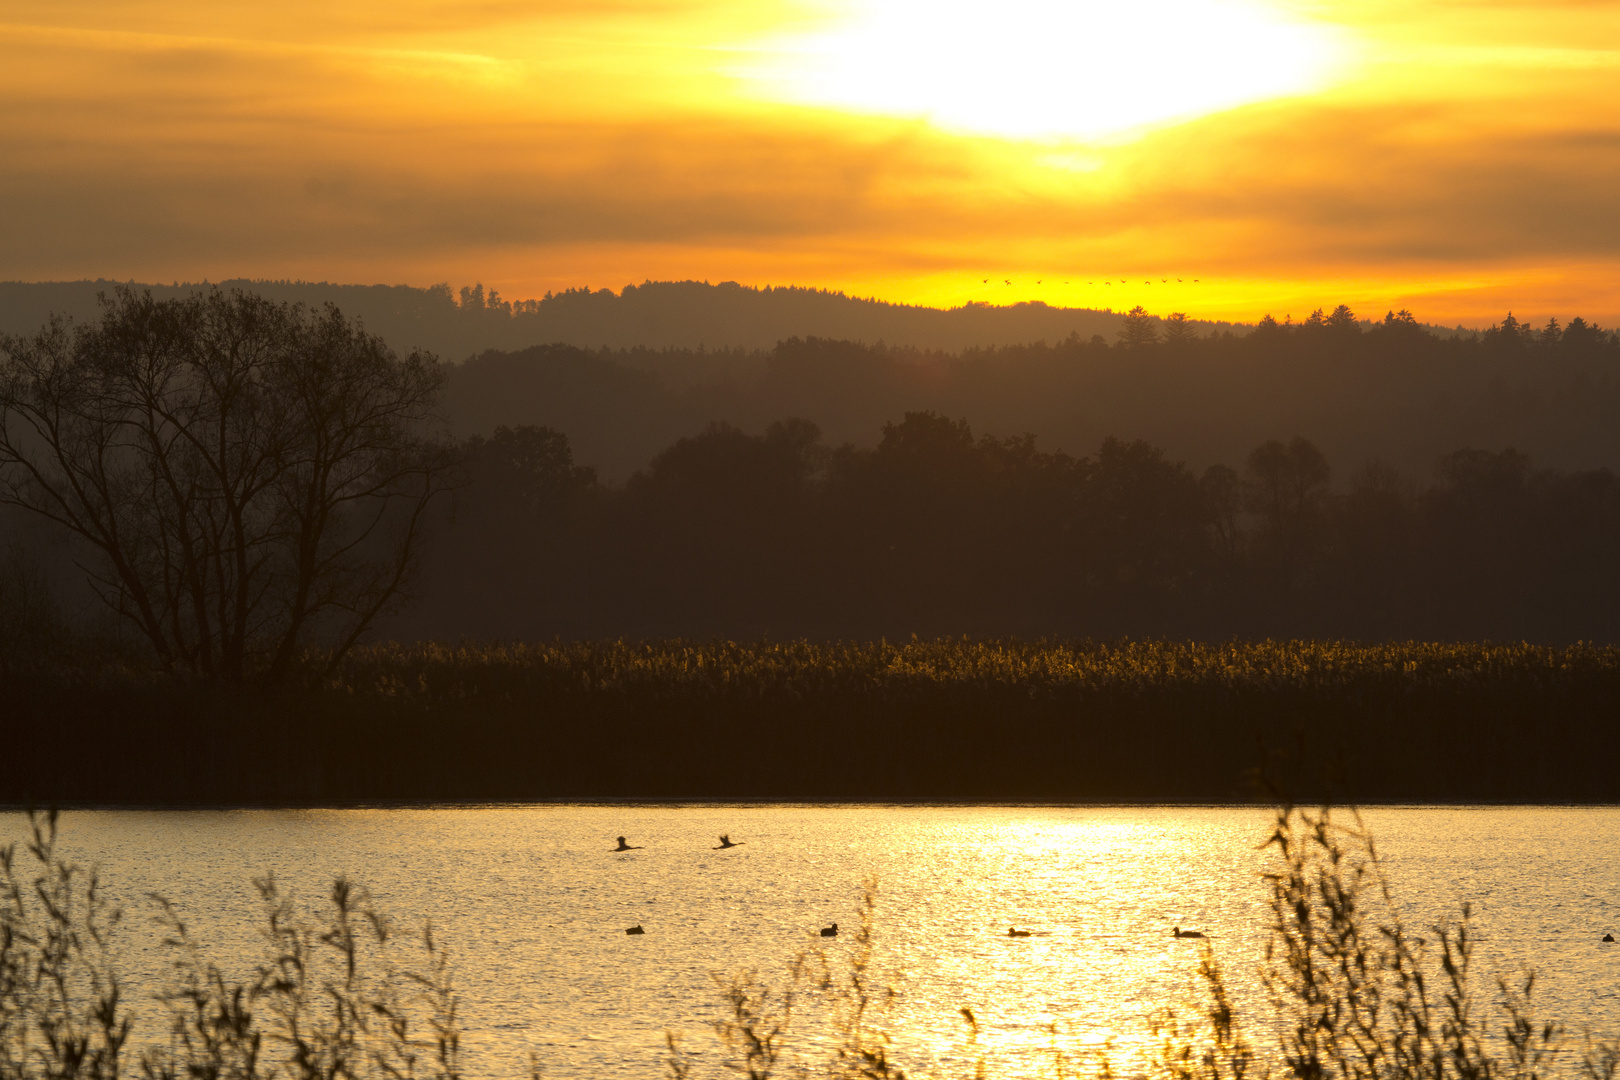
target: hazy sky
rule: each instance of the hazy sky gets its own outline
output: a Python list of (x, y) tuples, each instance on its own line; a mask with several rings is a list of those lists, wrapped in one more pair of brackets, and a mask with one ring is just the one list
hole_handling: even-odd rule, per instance
[(1620, 319), (1620, 3), (1589, 0), (1107, 0), (848, 0), (798, 4), (771, 0), (281, 0), (274, 4), (186, 0), (0, 0), (0, 279), (111, 277), (164, 281), (239, 276), (459, 285), (481, 280), (513, 298), (671, 277), (817, 286), (928, 304), (1025, 300), (1247, 319), (1347, 301), (1365, 315), (1404, 305), (1428, 321), (1480, 323), (1501, 316)]

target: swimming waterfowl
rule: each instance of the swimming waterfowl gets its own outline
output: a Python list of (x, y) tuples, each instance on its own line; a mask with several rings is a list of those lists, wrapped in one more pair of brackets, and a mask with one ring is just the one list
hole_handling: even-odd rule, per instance
[(1007, 936), (1015, 938), (1023, 938), (1031, 936), (1032, 932), (1027, 930), (1019, 930), (1010, 926)]
[(1205, 938), (1206, 934), (1196, 931), (1184, 931), (1177, 927), (1173, 930), (1173, 936), (1177, 938)]
[(831, 926), (820, 929), (820, 936), (825, 937), (830, 937), (837, 936), (838, 932), (838, 924), (834, 922)]
[(636, 845), (629, 845), (624, 836), (617, 837), (618, 846), (613, 850), (617, 852), (642, 849), (642, 846)]
[(1607, 943), (1614, 943), (1616, 940), (1612, 934), (1605, 934), (1601, 941)]
[(719, 838), (721, 843), (712, 850), (719, 850), (739, 846), (746, 842), (734, 842), (729, 839), (729, 834), (722, 834)]
[(640, 924), (627, 929), (625, 932), (628, 935), (643, 935), (645, 932), (643, 928)]

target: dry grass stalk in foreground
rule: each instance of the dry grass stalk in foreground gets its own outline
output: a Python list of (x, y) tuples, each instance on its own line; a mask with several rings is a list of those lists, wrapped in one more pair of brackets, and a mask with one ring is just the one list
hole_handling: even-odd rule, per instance
[[(723, 1051), (723, 1067), (753, 1080), (767, 1080), (785, 1070), (799, 1076), (822, 1076), (839, 1080), (905, 1080), (907, 1073), (890, 1058), (890, 1038), (880, 1023), (896, 992), (876, 982), (872, 968), (877, 881), (865, 882), (857, 930), (843, 937), (854, 942), (844, 962), (835, 964), (820, 937), (790, 961), (784, 983), (778, 987), (762, 981), (754, 969), (714, 977), (724, 1004), (722, 1018), (711, 1025)], [(817, 1068), (788, 1053), (793, 1016), (806, 997), (826, 1019), (831, 1048), (828, 1059)], [(679, 1032), (666, 1030), (666, 1069), (672, 1080), (690, 1080), (696, 1069), (696, 1056), (685, 1048)]]
[[(209, 962), (173, 906), (155, 897), (173, 966), (164, 1004), (167, 1040), (129, 1053), (133, 1023), (109, 941), (122, 916), (101, 894), (96, 879), (57, 856), (55, 815), (30, 815), (31, 841), (0, 851), (0, 1080), (112, 1080), (136, 1072), (146, 1080), (461, 1080), (460, 1025), (447, 956), (430, 931), (402, 935), (362, 890), (339, 878), (319, 919), (302, 916), (269, 878), (256, 881), (264, 909), (265, 958), (246, 982), (233, 982)], [(1495, 981), (1494, 992), (1481, 997), (1471, 976), (1475, 946), (1467, 913), (1423, 937), (1405, 928), (1375, 846), (1359, 819), (1344, 827), (1330, 813), (1283, 806), (1267, 845), (1277, 853), (1269, 883), (1271, 934), (1262, 973), (1281, 1032), (1276, 1045), (1262, 1050), (1244, 1030), (1265, 1018), (1240, 1016), (1207, 940), (1197, 970), (1205, 1001), (1192, 1011), (1163, 1008), (1148, 1020), (1154, 1048), (1140, 1070), (1146, 1080), (1618, 1080), (1620, 1044), (1571, 1040), (1563, 1025), (1535, 1016), (1532, 979)], [(756, 1080), (788, 1074), (837, 1080), (902, 1080), (912, 1072), (897, 1060), (883, 1020), (896, 995), (873, 970), (876, 884), (868, 881), (851, 945), (838, 960), (818, 938), (792, 962), (781, 989), (749, 972), (719, 980), (725, 1017), (714, 1025), (725, 1069)], [(1107, 1048), (1066, 1048), (1054, 1027), (1047, 1051), (1025, 1074), (1111, 1080), (1120, 1073)], [(815, 1063), (795, 1052), (795, 1024), (810, 1013), (828, 1025)], [(666, 1067), (673, 1080), (693, 1080), (699, 1060), (670, 1031)], [(979, 1018), (964, 1006), (971, 1076), (990, 1075), (978, 1040)]]
[[(94, 874), (85, 874), (56, 855), (56, 814), (30, 815), (32, 838), (21, 855), (10, 845), (0, 851), (0, 1080), (113, 1080), (133, 1072), (150, 1080), (460, 1080), (460, 1026), (448, 958), (428, 927), (415, 935), (399, 933), (363, 890), (340, 878), (333, 885), (328, 909), (319, 919), (304, 918), (269, 877), (255, 881), (263, 905), (265, 956), (247, 982), (232, 982), (206, 958), (175, 907), (153, 896), (172, 963), (170, 985), (158, 996), (166, 1012), (167, 1039), (141, 1049), (137, 1071), (124, 1054), (134, 1023), (110, 952), (109, 934), (123, 916), (103, 899)], [(409, 967), (398, 961), (400, 951), (411, 953)]]
[[(460, 1029), (448, 958), (428, 925), (417, 935), (404, 936), (372, 904), (369, 894), (340, 877), (333, 883), (328, 911), (322, 921), (306, 922), (269, 877), (254, 880), (263, 904), (267, 955), (247, 984), (230, 983), (202, 954), (176, 911), (165, 899), (155, 897), (173, 957), (174, 983), (161, 997), (169, 1008), (169, 1044), (148, 1049), (142, 1064), (147, 1080), (178, 1080), (189, 1077), (285, 1077), (306, 1080), (375, 1076), (406, 1080), (460, 1080)], [(418, 953), (419, 968), (401, 968), (394, 957), (401, 944)]]
[(1427, 938), (1405, 927), (1374, 841), (1357, 814), (1349, 826), (1338, 823), (1329, 808), (1314, 811), (1282, 806), (1268, 846), (1276, 847), (1281, 866), (1267, 875), (1272, 923), (1263, 973), (1282, 1027), (1281, 1066), (1303, 1080), (1528, 1080), (1573, 1073), (1594, 1080), (1613, 1080), (1617, 1047), (1588, 1039), (1574, 1070), (1563, 1064), (1574, 1058), (1564, 1025), (1535, 1014), (1533, 976), (1494, 979), (1494, 1000), (1483, 999), (1471, 974), (1475, 945), (1467, 902), (1456, 921), (1435, 926)]
[[(1483, 1000), (1471, 975), (1475, 945), (1467, 903), (1456, 921), (1435, 926), (1429, 938), (1406, 929), (1374, 841), (1355, 814), (1352, 826), (1339, 825), (1329, 807), (1315, 811), (1282, 805), (1266, 847), (1275, 849), (1279, 864), (1267, 874), (1271, 933), (1261, 971), (1282, 1034), (1270, 1052), (1259, 1049), (1245, 1029), (1263, 1018), (1239, 1016), (1210, 942), (1203, 941), (1197, 974), (1205, 1000), (1193, 1010), (1164, 1007), (1148, 1018), (1152, 1047), (1141, 1076), (1157, 1080), (1532, 1080), (1561, 1077), (1613, 1080), (1620, 1076), (1620, 1045), (1586, 1038), (1577, 1048), (1563, 1025), (1536, 1015), (1533, 1006), (1534, 976), (1495, 979), (1493, 993)], [(895, 992), (876, 983), (870, 968), (875, 885), (867, 884), (859, 942), (844, 976), (834, 979), (825, 950), (810, 952), (822, 973), (813, 988), (829, 995), (836, 1054), (816, 1075), (838, 1078), (902, 1078), (907, 1072), (892, 1059), (890, 1039), (870, 1029), (869, 1012), (891, 1002)], [(724, 1065), (757, 1080), (770, 1077), (788, 1042), (789, 1012), (768, 1018), (755, 1005), (773, 994), (751, 971), (731, 986), (729, 1018), (716, 1026), (728, 1055)], [(1110, 1080), (1119, 1073), (1109, 1048), (1064, 1048), (1054, 1027), (1040, 1075)], [(691, 1080), (694, 1058), (685, 1053), (669, 1062), (674, 1080)], [(769, 1040), (771, 1055), (734, 1055), (736, 1047)], [(790, 997), (799, 991), (805, 956), (790, 966)], [(978, 1019), (966, 1005), (962, 1012), (977, 1047)], [(974, 1076), (986, 1076), (985, 1060), (978, 1056)]]
[(20, 854), (13, 843), (0, 848), (0, 1056), (0, 1076), (7, 1078), (76, 1078), (112, 1080), (120, 1075), (132, 1024), (123, 997), (123, 988), (109, 954), (109, 939), (122, 914), (104, 899), (95, 873), (84, 873), (56, 856), (57, 816), (54, 811), (43, 816), (30, 814), (30, 838)]

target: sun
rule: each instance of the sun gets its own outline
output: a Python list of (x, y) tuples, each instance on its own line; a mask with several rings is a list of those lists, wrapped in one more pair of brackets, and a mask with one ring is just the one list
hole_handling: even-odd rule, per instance
[(1294, 18), (1260, 0), (997, 0), (859, 0), (835, 14), (830, 28), (754, 43), (760, 62), (740, 72), (762, 93), (777, 100), (892, 116), (923, 118), (946, 130), (1017, 138), (1097, 140), (1258, 101), (1318, 91), (1340, 75), (1349, 62), (1349, 46), (1339, 29)]

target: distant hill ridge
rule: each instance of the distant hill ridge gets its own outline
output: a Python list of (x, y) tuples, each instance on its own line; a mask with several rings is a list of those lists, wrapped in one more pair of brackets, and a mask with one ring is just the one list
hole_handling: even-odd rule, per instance
[[(611, 289), (569, 289), (538, 300), (509, 301), (479, 285), (453, 292), (449, 286), (362, 285), (235, 279), (219, 282), (220, 287), (250, 289), (272, 298), (319, 306), (331, 301), (398, 349), (425, 348), (455, 362), (490, 349), (511, 350), (555, 342), (589, 348), (651, 348), (768, 349), (783, 339), (814, 336), (948, 351), (1100, 335), (1113, 342), (1123, 316), (1110, 310), (1054, 307), (1038, 301), (1001, 306), (979, 303), (948, 309), (898, 304), (809, 287), (751, 287), (732, 282), (666, 281), (629, 285), (616, 295)], [(202, 285), (96, 281), (0, 284), (0, 333), (34, 332), (53, 311), (81, 319), (95, 316), (97, 295), (127, 283), (164, 298), (186, 294)], [(1233, 328), (1235, 324), (1198, 321), (1199, 333)]]

